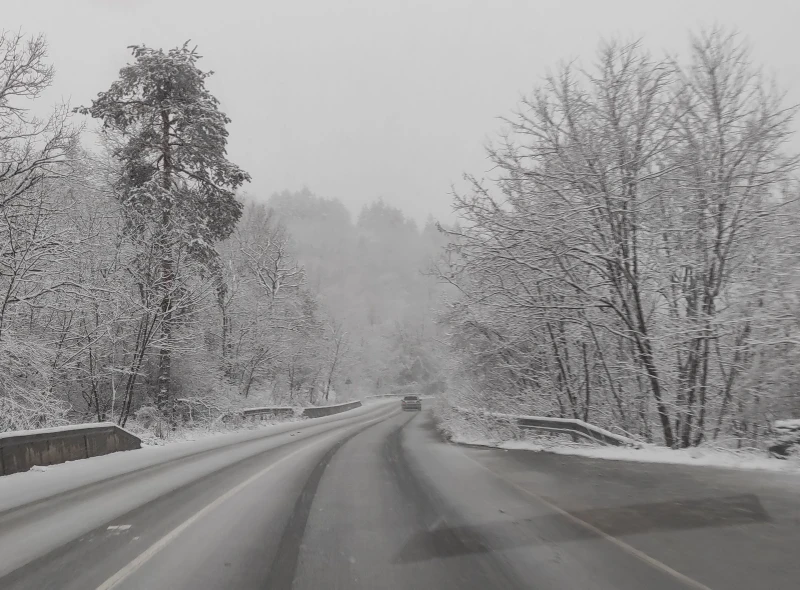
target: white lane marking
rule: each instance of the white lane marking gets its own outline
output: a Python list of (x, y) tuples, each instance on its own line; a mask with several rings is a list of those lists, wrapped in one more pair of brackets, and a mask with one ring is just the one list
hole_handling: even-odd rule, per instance
[(131, 525), (112, 525), (107, 527), (107, 530), (115, 530), (122, 531), (127, 530), (131, 528)]
[(612, 543), (630, 555), (659, 570), (675, 578), (688, 586), (697, 590), (712, 590), (711, 588), (693, 579), (619, 539), (586, 522), (536, 494), (500, 475), (471, 457), (459, 449), (462, 455), (483, 469), (512, 486), (516, 489), (540, 502), (550, 509), (565, 517), (574, 523)]
[[(244, 481), (210, 503), (165, 535), (97, 588), (97, 590), (111, 590), (124, 581), (180, 535), (184, 531), (195, 522), (238, 493), (250, 484), (282, 463), (300, 453), (329, 440), (341, 435), (341, 430), (330, 436), (324, 437), (286, 455)], [(395, 413), (389, 414), (370, 420), (359, 426), (367, 425), (381, 421), (391, 416)]]
[(249, 485), (282, 463), (311, 447), (335, 437), (329, 436), (286, 455), (247, 479), (217, 498), (168, 533), (98, 587), (97, 590), (110, 590), (116, 587), (164, 548), (190, 526), (230, 498), (237, 494)]

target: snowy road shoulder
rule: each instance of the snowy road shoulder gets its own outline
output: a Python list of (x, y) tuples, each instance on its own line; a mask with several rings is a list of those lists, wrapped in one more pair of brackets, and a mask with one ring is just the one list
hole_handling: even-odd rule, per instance
[(182, 439), (159, 446), (143, 445), (142, 449), (120, 452), (43, 467), (38, 466), (29, 471), (0, 477), (0, 513), (84, 486), (143, 469), (211, 450), (270, 436), (284, 434), (309, 427), (358, 417), (390, 404), (386, 402), (374, 402), (350, 411), (320, 418), (274, 424), (254, 429), (208, 435), (198, 440), (188, 440)]
[(766, 457), (764, 452), (739, 451), (702, 447), (676, 450), (650, 445), (639, 449), (616, 447), (596, 447), (581, 445), (558, 444), (526, 440), (512, 441), (499, 441), (465, 435), (453, 435), (452, 442), (460, 444), (483, 446), (508, 450), (523, 450), (610, 460), (713, 467), (800, 473), (800, 461), (793, 459), (784, 460)]

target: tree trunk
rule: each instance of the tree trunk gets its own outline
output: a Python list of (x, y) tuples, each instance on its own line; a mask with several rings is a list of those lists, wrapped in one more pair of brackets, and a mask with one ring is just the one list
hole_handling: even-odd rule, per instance
[(231, 330), (231, 320), (226, 307), (222, 307), (222, 351), (223, 369), (225, 377), (231, 377), (231, 353), (232, 343), (230, 338)]
[(162, 413), (169, 415), (171, 422), (174, 426), (174, 409), (170, 401), (171, 378), (172, 316), (173, 307), (172, 294), (174, 279), (174, 270), (169, 233), (171, 203), (168, 194), (171, 188), (172, 163), (169, 140), (170, 124), (168, 111), (162, 109), (161, 113), (162, 131), (162, 146), (163, 168), (162, 186), (166, 194), (163, 204), (160, 252), (162, 258), (161, 265), (163, 297), (161, 304), (162, 321), (161, 326), (161, 347), (159, 353), (158, 389), (156, 404)]
[(587, 356), (587, 346), (584, 341), (582, 344), (582, 349), (585, 378), (585, 398), (583, 416), (584, 421), (588, 423), (589, 419), (591, 400), (590, 373)]
[(152, 320), (147, 312), (140, 320), (139, 327), (137, 333), (137, 337), (129, 372), (127, 377), (122, 406), (118, 422), (120, 426), (124, 427), (130, 414), (136, 380), (142, 367), (143, 361), (158, 314), (153, 314)]

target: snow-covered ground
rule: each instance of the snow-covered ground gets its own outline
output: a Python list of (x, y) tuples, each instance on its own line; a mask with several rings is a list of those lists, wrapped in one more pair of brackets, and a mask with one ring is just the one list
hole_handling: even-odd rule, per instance
[(268, 425), (261, 429), (222, 433), (208, 433), (197, 440), (181, 440), (177, 438), (171, 441), (179, 444), (144, 444), (140, 450), (120, 452), (48, 466), (35, 466), (28, 471), (0, 477), (0, 512), (85, 485), (89, 484), (228, 444), (247, 441), (264, 435), (268, 431), (278, 433), (296, 428), (295, 424)]
[(48, 466), (36, 466), (29, 471), (0, 477), (0, 512), (26, 504), (86, 485), (208, 450), (257, 439), (269, 435), (288, 433), (310, 426), (351, 418), (368, 412), (383, 402), (373, 402), (362, 407), (325, 417), (278, 423), (256, 422), (256, 427), (251, 424), (245, 429), (234, 431), (229, 430), (199, 429), (186, 430), (166, 440), (151, 436), (139, 450), (121, 452)]
[(161, 446), (179, 443), (191, 442), (224, 435), (263, 429), (274, 425), (298, 421), (300, 418), (286, 418), (282, 419), (271, 419), (262, 421), (258, 420), (254, 421), (246, 420), (235, 426), (228, 425), (221, 423), (216, 424), (200, 425), (193, 427), (185, 427), (173, 432), (169, 432), (163, 437), (156, 436), (152, 429), (145, 428), (133, 422), (129, 423), (126, 428), (142, 440), (143, 446)]
[(706, 466), (756, 470), (800, 472), (800, 457), (781, 459), (769, 457), (764, 450), (735, 450), (718, 447), (706, 446), (676, 450), (654, 445), (644, 445), (639, 449), (627, 447), (608, 447), (570, 442), (567, 436), (542, 436), (531, 433), (523, 433), (524, 439), (513, 439), (520, 431), (506, 427), (492, 427), (485, 423), (473, 420), (466, 420), (450, 411), (445, 410), (439, 418), (439, 426), (453, 442), (512, 450), (525, 450), (612, 460), (685, 465)]
[(525, 450), (612, 460), (704, 466), (774, 471), (800, 471), (800, 460), (794, 459), (782, 460), (768, 457), (763, 451), (737, 451), (720, 448), (703, 447), (675, 450), (652, 445), (648, 445), (640, 449), (583, 445), (564, 442), (550, 442), (545, 439), (509, 440), (505, 441), (478, 436), (462, 431), (452, 433), (451, 440), (457, 443), (492, 447), (511, 450)]
[[(61, 426), (46, 428), (5, 432), (0, 433), (0, 439), (24, 436), (65, 432), (75, 428), (75, 425), (64, 425), (66, 426)], [(82, 424), (81, 427), (86, 428), (107, 428), (110, 423), (106, 422), (102, 423)]]

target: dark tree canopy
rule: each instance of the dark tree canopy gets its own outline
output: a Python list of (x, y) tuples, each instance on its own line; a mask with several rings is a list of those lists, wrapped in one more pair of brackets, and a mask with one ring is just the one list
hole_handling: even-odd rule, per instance
[(227, 125), (231, 121), (219, 108), (219, 101), (205, 88), (205, 81), (214, 72), (203, 72), (195, 66), (200, 56), (185, 44), (167, 52), (142, 46), (131, 46), (134, 62), (121, 69), (119, 78), (88, 107), (80, 107), (78, 111), (103, 120), (103, 130), (119, 137), (112, 154), (122, 165), (120, 189), (124, 203), (129, 210), (180, 229), (191, 246), (204, 250), (212, 243), (230, 236), (241, 214), (241, 204), (235, 199), (235, 190), (250, 179), (249, 175), (226, 158)]

